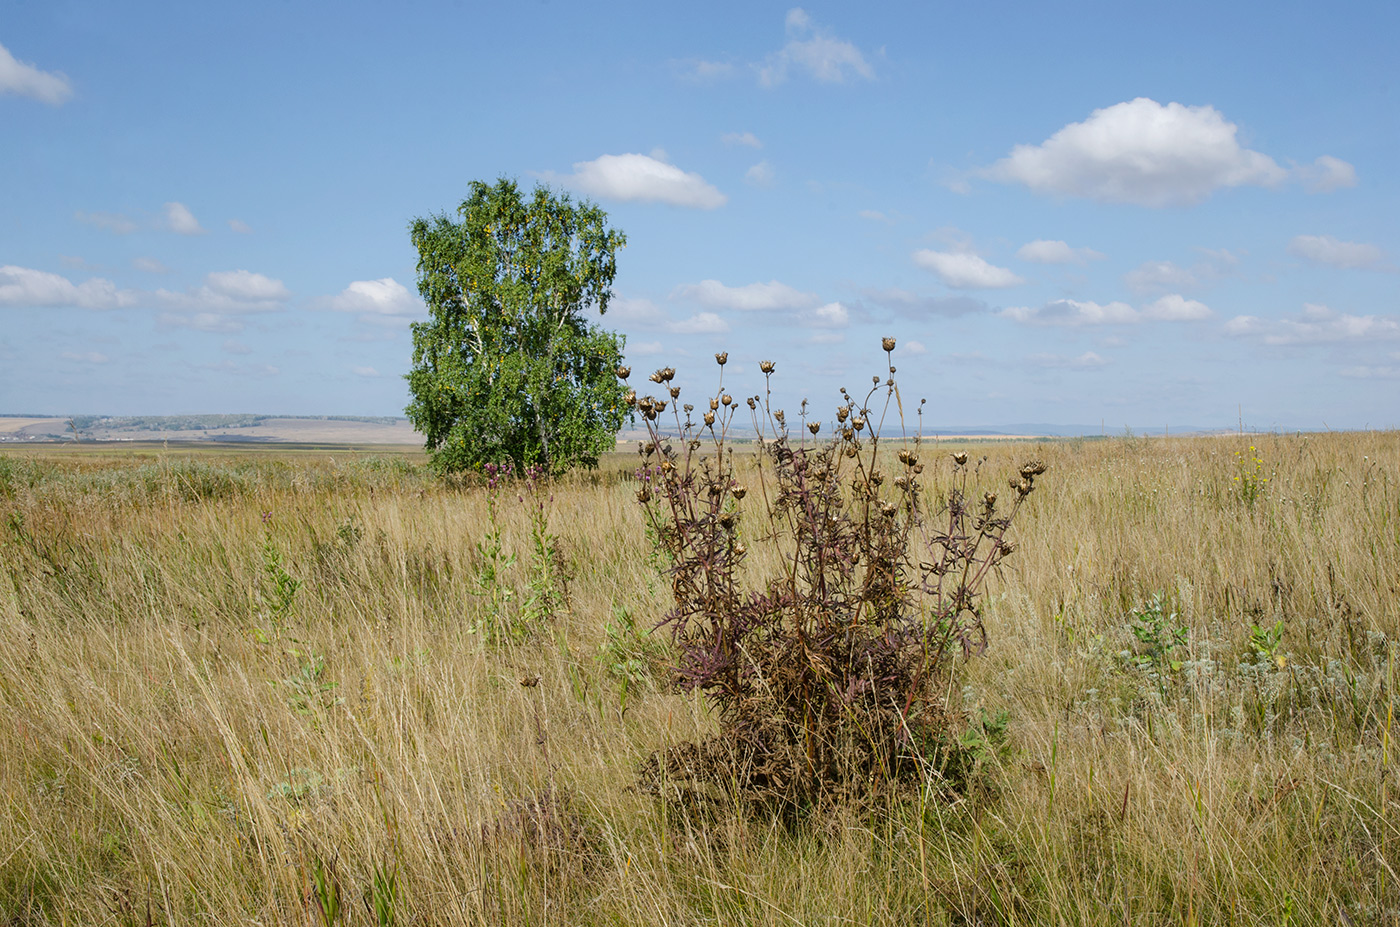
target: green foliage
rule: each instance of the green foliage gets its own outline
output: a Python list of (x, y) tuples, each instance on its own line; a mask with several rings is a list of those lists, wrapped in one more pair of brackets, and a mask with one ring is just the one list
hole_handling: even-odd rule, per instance
[(593, 306), (605, 313), (616, 268), (615, 252), (626, 244), (623, 233), (607, 227), (605, 212), (587, 201), (577, 203), (540, 185), (527, 201), (513, 182), (503, 178), (493, 186), (476, 180), (454, 219), (445, 214), (413, 220), (410, 236), (419, 254), (418, 287), (430, 311), (430, 321), (413, 324), (413, 367), (407, 377), (413, 398), (406, 411), (412, 424), (425, 435), (434, 467), (449, 472), (511, 462), (518, 472), (533, 464), (553, 474), (577, 465), (595, 466), (628, 416), (623, 385), (612, 376), (622, 357), (623, 337), (588, 323), (584, 311)]
[(1155, 593), (1148, 602), (1132, 610), (1129, 615), (1129, 629), (1137, 640), (1140, 648), (1129, 655), (1129, 662), (1145, 671), (1180, 670), (1183, 662), (1176, 658), (1176, 651), (1187, 642), (1188, 628), (1180, 623), (1176, 613), (1167, 609), (1161, 593)]

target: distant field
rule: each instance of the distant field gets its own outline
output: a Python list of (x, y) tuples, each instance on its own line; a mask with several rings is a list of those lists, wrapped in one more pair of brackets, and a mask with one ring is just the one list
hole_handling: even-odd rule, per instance
[[(119, 424), (115, 427), (97, 423), (81, 426), (80, 440), (85, 441), (119, 441), (185, 443), (211, 442), (220, 443), (294, 443), (360, 445), (422, 445), (422, 438), (404, 418), (392, 423), (333, 419), (259, 417), (255, 422), (237, 427), (181, 428), (177, 430)], [(72, 440), (72, 431), (67, 418), (16, 418), (0, 417), (0, 442)]]

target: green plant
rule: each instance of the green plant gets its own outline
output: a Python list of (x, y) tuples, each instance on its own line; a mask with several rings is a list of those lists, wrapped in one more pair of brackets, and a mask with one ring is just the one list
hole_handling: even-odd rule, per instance
[(540, 185), (527, 202), (514, 182), (502, 178), (493, 186), (476, 180), (458, 210), (459, 222), (444, 214), (412, 221), (411, 237), (418, 254), (419, 291), (428, 307), (430, 320), (413, 324), (413, 366), (407, 377), (413, 399), (406, 411), (414, 426), (425, 435), (434, 468), (449, 472), (511, 462), (518, 471), (535, 464), (552, 474), (579, 465), (596, 467), (599, 455), (614, 448), (614, 437), (627, 417), (622, 390), (611, 374), (621, 359), (623, 337), (589, 323), (584, 312), (593, 307), (606, 313), (616, 270), (615, 252), (626, 244), (624, 234), (607, 226), (607, 214), (590, 202), (577, 203)]
[(1250, 643), (1256, 654), (1268, 660), (1281, 668), (1283, 664), (1283, 658), (1278, 652), (1282, 642), (1284, 624), (1282, 620), (1278, 620), (1272, 627), (1265, 627), (1254, 624), (1249, 625)]
[(1179, 623), (1178, 615), (1165, 606), (1162, 594), (1158, 592), (1153, 594), (1149, 601), (1133, 609), (1128, 615), (1128, 627), (1138, 644), (1137, 650), (1128, 653), (1129, 662), (1140, 669), (1152, 671), (1168, 670), (1175, 672), (1181, 670), (1182, 662), (1175, 658), (1177, 649), (1185, 645), (1188, 635), (1188, 627)]
[(295, 673), (280, 681), (275, 681), (270, 684), (283, 690), (289, 707), (299, 715), (309, 716), (344, 702), (334, 694), (339, 686), (338, 682), (324, 680), (325, 664), (324, 657), (312, 653), (299, 664)]
[[(1028, 461), (1010, 481), (1013, 503), (999, 510), (996, 492), (969, 495), (967, 454), (953, 454), (951, 483), (930, 502), (924, 492), (920, 437), (900, 440), (897, 455), (881, 449), (882, 424), (893, 411), (903, 416), (892, 363), (862, 399), (843, 392), (830, 440), (818, 440), (822, 423), (807, 420), (805, 401), (796, 438), (790, 433), (784, 410), (771, 408), (771, 391), (746, 399), (759, 440), (757, 490), (742, 483), (727, 436), (740, 403), (722, 389), (726, 354), (718, 354), (721, 384), (696, 423), (689, 404), (681, 421), (674, 368), (663, 368), (650, 376), (670, 396), (633, 398), (648, 427), (637, 496), (667, 556), (675, 606), (665, 619), (678, 649), (680, 686), (705, 693), (719, 710), (720, 734), (703, 742), (682, 744), (653, 756), (644, 770), (644, 782), (695, 796), (717, 788), (790, 814), (835, 801), (867, 800), (874, 792), (916, 784), (958, 747), (959, 712), (948, 700), (958, 660), (981, 652), (987, 644), (979, 597), (988, 575), (1014, 548), (1005, 535), (1046, 465)], [(753, 587), (742, 579), (750, 544), (768, 544), (781, 569)], [(674, 443), (658, 423), (670, 405), (676, 428)], [(768, 379), (775, 365), (765, 360), (759, 367)], [(881, 346), (892, 353), (896, 340), (887, 337)], [(759, 522), (741, 535), (745, 518)]]
[(1239, 451), (1235, 452), (1237, 473), (1233, 478), (1237, 497), (1242, 504), (1252, 510), (1257, 501), (1263, 496), (1270, 478), (1264, 474), (1264, 463), (1255, 446), (1250, 445), (1247, 453)]
[[(258, 628), (253, 632), (262, 644), (280, 636), (294, 607), (296, 597), (301, 585), (300, 581), (292, 577), (285, 569), (280, 551), (270, 533), (265, 535), (262, 548), (263, 570), (265, 581), (260, 588), (262, 616), (268, 625), (268, 629)], [(271, 512), (264, 512), (263, 519), (265, 524), (271, 520)]]
[(619, 685), (619, 708), (625, 715), (631, 693), (635, 687), (648, 685), (656, 677), (666, 658), (665, 644), (647, 629), (639, 628), (634, 614), (629, 609), (614, 604), (611, 617), (604, 625), (605, 638), (600, 647), (598, 659), (606, 671)]
[(328, 863), (318, 855), (313, 860), (311, 876), (312, 880), (312, 893), (317, 912), (321, 916), (323, 927), (334, 927), (339, 918), (341, 909), (341, 888), (336, 868), (337, 860), (333, 857)]
[(399, 896), (399, 873), (397, 864), (383, 864), (376, 862), (373, 867), (371, 889), (366, 905), (377, 927), (393, 927), (397, 922), (397, 904)]
[(474, 547), (479, 564), (474, 580), (476, 594), (485, 599), (484, 611), (468, 628), (469, 633), (482, 635), (488, 642), (493, 643), (521, 638), (524, 629), (518, 619), (515, 603), (515, 591), (508, 575), (517, 562), (516, 554), (506, 552), (498, 508), (498, 499), (505, 483), (513, 476), (514, 468), (510, 462), (500, 465), (489, 463), (484, 467), (486, 478), (487, 527)]
[(518, 498), (519, 503), (529, 506), (530, 520), (530, 557), (527, 570), (525, 594), (521, 606), (521, 617), (526, 626), (526, 631), (556, 617), (565, 606), (567, 569), (558, 537), (549, 530), (549, 507), (554, 500), (547, 485), (548, 474), (540, 467), (530, 466), (525, 469), (523, 492)]

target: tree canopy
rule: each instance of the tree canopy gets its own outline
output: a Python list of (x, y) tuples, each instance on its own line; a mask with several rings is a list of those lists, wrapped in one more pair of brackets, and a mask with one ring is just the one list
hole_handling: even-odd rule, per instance
[(423, 435), (435, 467), (450, 472), (510, 461), (518, 468), (535, 465), (556, 473), (577, 465), (596, 466), (600, 454), (613, 448), (616, 434), (628, 417), (624, 387), (614, 375), (622, 357), (623, 337), (589, 321), (585, 313), (591, 308), (606, 312), (616, 271), (616, 251), (626, 244), (623, 232), (608, 227), (606, 213), (588, 201), (577, 202), (540, 184), (526, 200), (515, 182), (502, 178), (493, 185), (474, 180), (455, 217), (444, 214), (415, 219), (409, 228), (418, 255), (418, 288), (430, 312), (429, 321), (413, 324), (413, 366), (407, 377), (413, 399), (405, 412)]

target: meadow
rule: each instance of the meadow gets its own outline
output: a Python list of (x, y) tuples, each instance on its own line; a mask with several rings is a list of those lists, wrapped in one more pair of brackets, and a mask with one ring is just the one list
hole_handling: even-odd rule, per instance
[(639, 788), (639, 768), (657, 751), (715, 730), (713, 707), (669, 685), (670, 640), (650, 631), (671, 607), (670, 586), (636, 500), (635, 453), (546, 485), (435, 477), (415, 453), (111, 450), (96, 446), (0, 452), (0, 924), (618, 924), (1247, 925), (1400, 923), (1400, 792), (1393, 722), (1400, 614), (1400, 434), (1354, 433), (937, 445), (923, 448), (930, 483), (949, 480), (951, 452), (971, 454), (977, 480), (996, 487), (1030, 455), (1048, 464), (1010, 532), (1017, 548), (987, 581), (985, 654), (958, 663), (954, 703), (972, 773), (957, 787), (933, 775), (917, 796), (782, 821), (744, 808), (694, 815)]

